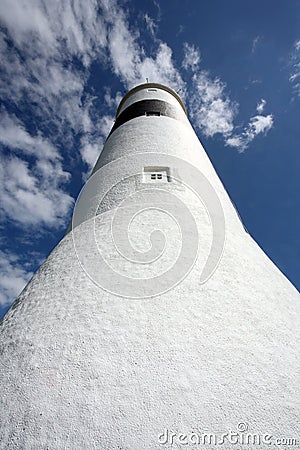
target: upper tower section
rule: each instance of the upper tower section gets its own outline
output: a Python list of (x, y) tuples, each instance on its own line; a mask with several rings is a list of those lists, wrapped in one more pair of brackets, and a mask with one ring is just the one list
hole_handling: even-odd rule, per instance
[(181, 98), (173, 89), (158, 83), (146, 83), (135, 87), (126, 94), (120, 103), (116, 115), (116, 121), (110, 133), (111, 134), (120, 126), (129, 121), (138, 117), (147, 116), (161, 116), (168, 117), (182, 121), (187, 121), (187, 114), (185, 106)]
[(178, 94), (172, 89), (164, 85), (156, 83), (146, 83), (137, 86), (130, 90), (123, 98), (120, 103), (116, 114), (116, 118), (128, 107), (134, 103), (145, 100), (159, 100), (178, 106), (178, 102), (179, 103), (186, 115), (187, 113), (186, 108), (182, 100)]

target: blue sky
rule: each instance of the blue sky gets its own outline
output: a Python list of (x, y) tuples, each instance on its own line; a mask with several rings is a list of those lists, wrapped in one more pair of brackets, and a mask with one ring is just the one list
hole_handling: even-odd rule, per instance
[(299, 265), (300, 249), (299, 245), (300, 101), (300, 1), (254, 0), (248, 2), (237, 0), (160, 0), (129, 1), (113, 0), (56, 1), (28, 0), (2, 0), (0, 6), (0, 48), (1, 56), (0, 85), (1, 104), (0, 109), (1, 244), (0, 257), (0, 317), (4, 313), (45, 258), (63, 236), (77, 195), (100, 152), (111, 126), (118, 103), (127, 90), (147, 80), (166, 84), (178, 91), (186, 103), (191, 121), (250, 234), (296, 287), (300, 287)]

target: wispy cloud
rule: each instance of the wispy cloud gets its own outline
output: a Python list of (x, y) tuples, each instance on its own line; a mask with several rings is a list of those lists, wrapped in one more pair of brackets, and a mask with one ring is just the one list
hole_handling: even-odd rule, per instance
[[(114, 121), (114, 117), (109, 115), (105, 115), (101, 117), (96, 126), (97, 132), (92, 134), (92, 131), (86, 132), (81, 139), (81, 147), (80, 151), (81, 153), (82, 159), (88, 166), (88, 174), (94, 166), (100, 154), (104, 144), (105, 140), (109, 133), (113, 125)], [(82, 174), (85, 179), (87, 174), (87, 173)]]
[(258, 45), (261, 40), (261, 37), (260, 36), (256, 36), (253, 40), (252, 42), (252, 46), (251, 51), (253, 53), (255, 53), (256, 50)]
[(189, 109), (193, 120), (198, 128), (207, 136), (211, 137), (218, 133), (219, 133), (226, 137), (231, 134), (234, 128), (234, 119), (238, 105), (230, 100), (226, 92), (226, 85), (218, 78), (212, 78), (207, 71), (201, 71), (193, 75), (193, 88), (192, 95), (189, 95)]
[(293, 49), (291, 55), (291, 59), (290, 63), (292, 67), (292, 70), (290, 75), (289, 80), (293, 86), (293, 88), (295, 92), (299, 97), (300, 95), (300, 40), (299, 40), (294, 43)]
[(182, 67), (186, 70), (190, 70), (194, 72), (199, 68), (200, 58), (200, 50), (193, 45), (189, 45), (186, 41), (183, 46), (184, 58), (182, 63)]
[[(58, 131), (57, 138), (71, 146), (75, 134), (83, 132), (80, 152), (83, 162), (91, 167), (99, 153), (105, 137), (101, 119), (96, 121), (91, 106), (91, 97), (83, 95), (89, 74), (89, 68), (92, 61), (97, 60), (109, 66), (127, 89), (146, 80), (167, 84), (185, 94), (187, 86), (173, 60), (171, 47), (156, 38), (157, 28), (154, 20), (146, 13), (144, 19), (156, 45), (156, 50), (152, 56), (147, 55), (139, 42), (139, 31), (130, 27), (126, 13), (115, 0), (108, 2), (104, 0), (98, 2), (74, 3), (70, 0), (56, 5), (48, 2), (46, 6), (38, 1), (30, 9), (24, 0), (12, 0), (8, 9), (7, 0), (3, 1), (0, 10), (3, 20), (13, 44), (13, 48), (3, 33), (1, 37), (0, 55), (8, 62), (5, 66), (5, 74), (0, 90), (17, 104), (25, 97), (37, 106), (35, 113), (44, 123), (50, 120)], [(206, 136), (213, 136), (220, 132), (227, 140), (234, 131), (234, 121), (238, 108), (237, 102), (231, 100), (226, 90), (226, 85), (218, 77), (212, 78), (208, 72), (199, 69), (200, 53), (199, 49), (193, 45), (185, 42), (183, 46), (184, 56), (182, 67), (193, 74), (193, 87), (188, 94), (190, 114), (196, 125)], [(118, 93), (114, 100), (108, 89), (104, 96), (106, 104), (113, 109), (122, 95)], [(256, 108), (259, 115), (263, 112), (265, 101), (263, 98)], [(258, 35), (253, 41), (252, 51), (254, 51), (260, 38)], [(81, 60), (81, 65), (73, 65), (74, 58)], [(290, 79), (294, 81), (299, 75), (295, 72)], [(250, 139), (243, 139), (243, 150), (246, 144)], [(299, 51), (299, 46), (296, 42), (295, 51)]]
[(245, 150), (257, 135), (262, 134), (266, 134), (273, 126), (274, 121), (273, 116), (270, 114), (266, 116), (258, 115), (252, 117), (242, 133), (238, 134), (233, 134), (227, 138), (225, 142), (227, 146), (236, 147), (240, 153), (244, 152)]
[(261, 102), (258, 102), (256, 109), (259, 114), (261, 114), (263, 111), (266, 105), (266, 100), (262, 98), (260, 101)]
[(4, 108), (0, 114), (0, 143), (3, 145), (28, 155), (36, 155), (39, 159), (44, 158), (51, 160), (59, 159), (60, 158), (59, 154), (53, 144), (49, 140), (42, 137), (40, 132), (34, 136), (28, 133), (20, 120), (13, 114), (9, 115)]
[(6, 111), (2, 111), (0, 118), (0, 142), (5, 149), (14, 150), (14, 155), (4, 153), (0, 156), (1, 162), (0, 174), (1, 184), (1, 206), (2, 218), (8, 217), (16, 223), (31, 225), (43, 224), (49, 226), (58, 227), (64, 224), (64, 219), (73, 202), (72, 197), (63, 191), (62, 186), (70, 179), (70, 174), (62, 169), (62, 159), (57, 150), (49, 141), (39, 134), (33, 136), (26, 130), (20, 120), (13, 115), (9, 115)]
[[(50, 122), (55, 129), (52, 138), (64, 144), (64, 149), (72, 147), (74, 135), (85, 130), (88, 119), (90, 97), (85, 92), (91, 63), (97, 61), (110, 68), (127, 89), (146, 80), (146, 76), (149, 80), (167, 84), (176, 89), (182, 88), (184, 84), (181, 77), (172, 60), (172, 52), (169, 46), (155, 38), (156, 50), (151, 56), (145, 54), (144, 48), (139, 44), (139, 31), (130, 27), (125, 12), (115, 0), (90, 1), (74, 3), (70, 0), (58, 3), (37, 1), (29, 5), (25, 0), (4, 0), (0, 6), (1, 21), (8, 32), (0, 34), (0, 57), (7, 62), (3, 67), (3, 74), (0, 84), (0, 93), (3, 99), (18, 106), (25, 101), (27, 105), (34, 105), (34, 115), (38, 120), (40, 127), (47, 127)], [(145, 19), (154, 37), (156, 29), (155, 21), (146, 13)], [(98, 131), (95, 125), (94, 116), (91, 116), (94, 133)]]
[(12, 299), (16, 298), (25, 286), (33, 274), (30, 270), (27, 270), (19, 259), (18, 255), (11, 253), (0, 251), (0, 306), (6, 306), (10, 304)]
[[(26, 0), (4, 0), (0, 7), (3, 23), (8, 31), (8, 39), (3, 33), (1, 37), (0, 56), (7, 62), (0, 92), (16, 104), (26, 97), (29, 102), (36, 105), (36, 114), (44, 123), (50, 119), (58, 131), (59, 138), (72, 141), (72, 133), (85, 132), (88, 122), (90, 128), (82, 141), (84, 146), (81, 152), (84, 161), (93, 161), (91, 154), (96, 152), (87, 149), (95, 149), (94, 142), (87, 142), (90, 136), (100, 131), (92, 120), (93, 131), (91, 128), (91, 118), (86, 104), (89, 100), (87, 95), (83, 101), (83, 94), (89, 74), (89, 68), (92, 61), (98, 61), (109, 66), (127, 89), (148, 79), (167, 84), (176, 89), (185, 92), (186, 84), (174, 63), (171, 48), (156, 37), (157, 25), (148, 13), (144, 13), (144, 20), (157, 45), (153, 55), (147, 55), (139, 42), (140, 31), (130, 26), (125, 12), (115, 0), (107, 0), (80, 2), (73, 3), (69, 0), (59, 3), (37, 1), (28, 7)], [(237, 103), (230, 100), (225, 88), (225, 84), (218, 78), (211, 78), (207, 72), (199, 71), (200, 51), (192, 44), (184, 43), (184, 51), (183, 68), (194, 73), (193, 86), (201, 97), (198, 105), (194, 98), (190, 103), (192, 116), (201, 130), (210, 137), (219, 132), (226, 136), (232, 132), (234, 125), (233, 121), (237, 110)], [(253, 41), (252, 50), (254, 51), (260, 38), (258, 35)], [(107, 104), (113, 105), (106, 93)], [(81, 64), (73, 64), (76, 57)], [(296, 73), (291, 78), (296, 79)]]
[(15, 224), (28, 225), (36, 225), (57, 228), (65, 224), (67, 215), (73, 203), (73, 198), (61, 189), (61, 183), (64, 182), (68, 174), (62, 171), (59, 163), (53, 163), (48, 160), (38, 160), (31, 168), (29, 163), (17, 157), (1, 158), (0, 179), (2, 188), (1, 195), (1, 212)]
[(200, 51), (195, 47), (184, 43), (184, 52), (186, 59), (184, 59), (185, 68), (191, 70), (192, 74), (192, 87), (188, 87), (187, 95), (189, 110), (191, 116), (194, 124), (205, 136), (212, 137), (218, 134), (223, 137), (226, 146), (235, 147), (240, 153), (244, 152), (253, 140), (259, 134), (265, 134), (273, 127), (273, 117), (271, 114), (266, 116), (262, 115), (266, 104), (266, 100), (262, 98), (257, 104), (256, 110), (259, 114), (250, 118), (248, 124), (241, 133), (237, 133), (236, 129), (241, 128), (235, 122), (239, 107), (238, 102), (231, 100), (228, 91), (226, 84), (220, 78), (211, 76), (210, 72), (199, 69)]
[(104, 143), (104, 141), (100, 138), (97, 139), (97, 141), (98, 142), (92, 143), (90, 138), (86, 136), (84, 136), (81, 141), (81, 149), (80, 149), (82, 160), (86, 163), (88, 167), (88, 171), (87, 172), (83, 172), (83, 178), (86, 179), (88, 175), (94, 166), (98, 158)]
[(111, 94), (111, 90), (110, 87), (104, 87), (105, 92), (104, 99), (108, 107), (112, 109), (116, 109), (120, 102), (122, 98), (122, 95), (120, 91), (116, 91), (118, 92), (114, 95)]
[(153, 19), (147, 13), (144, 15), (144, 19), (148, 30), (151, 34), (153, 36), (155, 36), (158, 26), (157, 28), (157, 25)]

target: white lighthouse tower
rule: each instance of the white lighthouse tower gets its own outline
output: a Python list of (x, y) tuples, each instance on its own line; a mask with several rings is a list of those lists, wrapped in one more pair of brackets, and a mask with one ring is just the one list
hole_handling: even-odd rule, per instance
[(68, 232), (41, 267), (7, 313), (0, 326), (1, 345), (0, 376), (1, 400), (0, 449), (65, 449), (138, 450), (221, 447), (225, 449), (296, 448), (299, 443), (300, 403), (299, 399), (300, 313), (299, 293), (263, 252), (247, 232), (189, 122), (183, 102), (174, 91), (164, 85), (148, 83), (132, 89), (122, 100), (117, 112), (116, 121), (90, 178), (79, 196)]

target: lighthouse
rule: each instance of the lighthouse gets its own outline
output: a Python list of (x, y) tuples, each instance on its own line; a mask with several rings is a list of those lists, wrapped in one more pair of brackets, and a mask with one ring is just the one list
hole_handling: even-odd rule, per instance
[(248, 233), (191, 125), (183, 101), (175, 91), (161, 84), (147, 83), (135, 87), (124, 96), (117, 110), (115, 122), (91, 175), (79, 195), (67, 232), (8, 311), (0, 325), (1, 353), (0, 368), (1, 398), (0, 449), (66, 449), (137, 450), (187, 448), (268, 448), (272, 445), (281, 448), (294, 448), (299, 440), (299, 413), (300, 305), (298, 292), (266, 255)]

